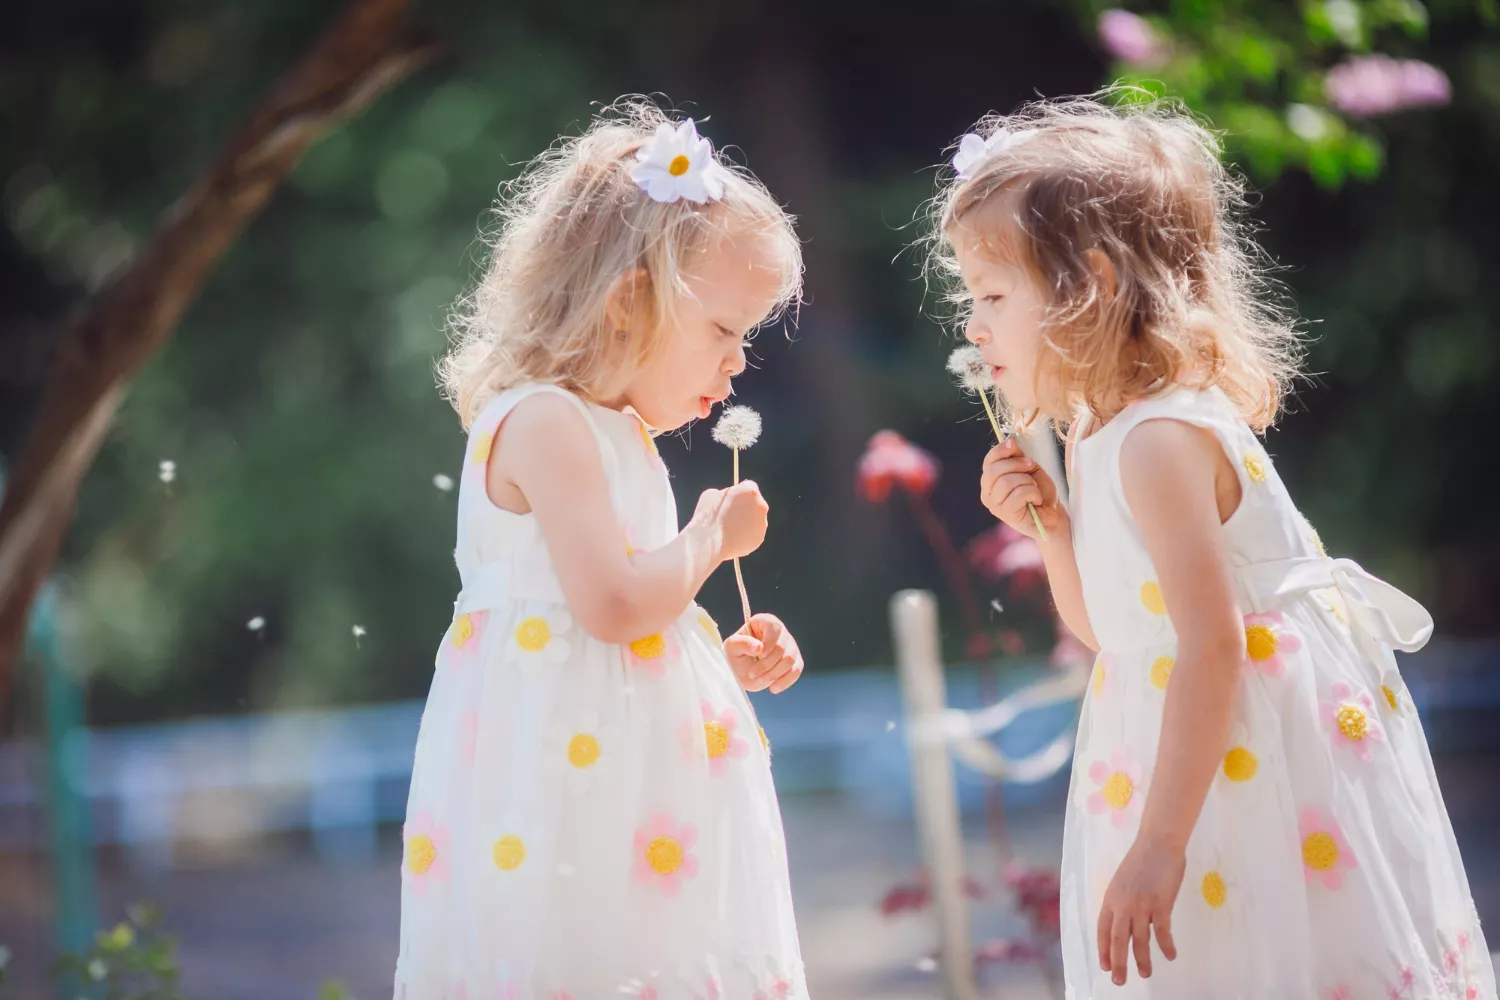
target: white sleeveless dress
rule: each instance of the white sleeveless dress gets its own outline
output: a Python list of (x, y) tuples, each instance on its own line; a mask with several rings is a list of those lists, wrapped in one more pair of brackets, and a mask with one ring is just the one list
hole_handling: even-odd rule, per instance
[[(1090, 623), (1102, 648), (1082, 711), (1066, 819), (1061, 906), (1067, 997), (1280, 1000), (1495, 1000), (1494, 974), (1419, 720), (1401, 682), (1391, 647), (1414, 650), (1428, 639), (1433, 623), (1421, 606), (1348, 560), (1327, 558), (1313, 529), (1298, 512), (1261, 444), (1219, 390), (1178, 390), (1134, 405), (1075, 445), (1070, 469), (1074, 541)], [(1179, 958), (1154, 961), (1152, 979), (1140, 979), (1132, 963), (1128, 984), (1116, 988), (1098, 966), (1096, 927), (1105, 888), (1136, 835), (1144, 799), (1150, 794), (1165, 694), (1171, 683), (1175, 641), (1150, 558), (1123, 495), (1118, 460), (1126, 434), (1143, 421), (1164, 417), (1212, 430), (1238, 471), (1244, 499), (1223, 528), (1245, 623), (1247, 648), (1228, 745), (1188, 847), (1186, 876), (1171, 918)]]
[(635, 415), (590, 405), (556, 387), (530, 385), (498, 395), (473, 424), (459, 496), (457, 560), (464, 587), (440, 650), (418, 738), (404, 834), (401, 935), (394, 990), (397, 1000), (594, 1000), (621, 996), (671, 1000), (804, 998), (806, 990), (793, 913), (781, 820), (763, 733), (722, 652), (717, 626), (693, 603), (669, 628), (625, 646), (604, 644), (582, 631), (570, 614), (534, 518), (500, 510), (485, 495), (485, 469), (498, 427), (518, 402), (539, 391), (561, 394), (576, 405), (592, 426), (629, 548), (648, 550), (667, 544), (679, 531), (669, 479), (647, 428)]

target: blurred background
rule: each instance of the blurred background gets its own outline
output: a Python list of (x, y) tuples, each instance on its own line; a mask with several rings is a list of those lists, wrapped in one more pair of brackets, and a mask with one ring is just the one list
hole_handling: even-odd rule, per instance
[[(810, 983), (818, 998), (938, 996), (886, 605), (904, 587), (939, 593), (952, 703), (971, 708), (1078, 665), (1058, 633), (1027, 545), (993, 530), (975, 489), (989, 426), (943, 370), (955, 340), (913, 248), (945, 149), (985, 112), (1126, 80), (1181, 99), (1225, 132), (1226, 155), (1252, 182), (1262, 239), (1306, 324), (1309, 376), (1267, 447), (1332, 553), (1354, 557), (1431, 608), (1439, 638), (1402, 665), (1426, 726), (1482, 917), (1500, 927), (1495, 766), (1500, 764), (1500, 531), (1494, 511), (1500, 300), (1500, 6), (1493, 0), (1161, 0), (1116, 6), (1084, 0), (967, 0), (895, 5), (757, 0), (726, 4), (426, 0), (407, 19), (441, 48), (312, 146), (204, 278), (165, 345), (146, 350), (88, 472), (0, 698), (0, 997), (61, 996), (47, 969), (59, 954), (76, 956), (74, 980), (175, 977), (192, 998), (388, 996), (397, 942), (400, 819), (420, 703), (458, 585), (451, 557), (462, 428), (434, 388), (446, 309), (475, 276), (493, 196), (523, 163), (620, 94), (654, 93), (760, 176), (800, 220), (809, 296), (793, 327), (763, 330), (737, 392), (765, 416), (765, 435), (744, 461), (774, 507), (768, 543), (744, 565), (751, 592), (798, 634), (810, 668), (800, 686), (756, 703), (773, 742)], [(324, 0), (10, 0), (0, 12), (0, 451), (13, 471), (45, 436), (66, 329), (150, 249), (156, 227), (343, 8)], [(1047, 880), (1056, 858), (1066, 771), (1022, 784), (958, 773), (985, 984), (1009, 996), (1050, 995)], [(685, 517), (701, 489), (727, 483), (730, 457), (696, 425), (661, 442)], [(1021, 759), (1068, 731), (1074, 705), (1028, 713), (1000, 734), (1000, 748)], [(702, 600), (722, 622), (737, 616), (732, 576), (718, 573)], [(896, 430), (863, 464), (871, 435)]]

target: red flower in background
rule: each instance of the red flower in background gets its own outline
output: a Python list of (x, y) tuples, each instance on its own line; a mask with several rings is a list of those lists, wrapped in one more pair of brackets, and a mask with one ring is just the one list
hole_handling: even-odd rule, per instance
[(1040, 549), (1036, 542), (1007, 524), (998, 523), (995, 527), (983, 533), (970, 542), (966, 550), (970, 563), (985, 576), (993, 580), (1010, 580), (1012, 592), (1026, 592), (1046, 580), (1045, 567)]
[(935, 486), (939, 473), (939, 464), (935, 457), (892, 430), (881, 430), (871, 438), (859, 462), (857, 475), (859, 488), (866, 499), (875, 503), (883, 502), (888, 498), (893, 487), (898, 485), (915, 495), (926, 496)]
[[(890, 890), (881, 901), (880, 908), (883, 915), (890, 917), (907, 910), (919, 911), (924, 909), (931, 903), (929, 873), (924, 869), (917, 872), (915, 878), (911, 882), (900, 883)], [(964, 881), (964, 890), (967, 897), (975, 901), (983, 900), (986, 894), (984, 888), (974, 880), (966, 877)]]
[(1014, 863), (1006, 867), (1005, 880), (1016, 896), (1017, 909), (1026, 916), (1035, 933), (1054, 935), (1060, 932), (1060, 887), (1057, 873), (1044, 869), (1033, 869)]

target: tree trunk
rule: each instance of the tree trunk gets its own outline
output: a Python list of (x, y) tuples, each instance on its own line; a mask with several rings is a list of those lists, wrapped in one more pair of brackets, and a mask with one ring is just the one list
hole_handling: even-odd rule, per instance
[(352, 0), (297, 65), (285, 74), (182, 200), (167, 212), (154, 237), (127, 269), (91, 299), (60, 336), (43, 391), (0, 507), (0, 719), (5, 717), (33, 597), (54, 562), (72, 514), (79, 484), (96, 454), (131, 377), (162, 347), (219, 258), (275, 191), (305, 151), (330, 128), (437, 55), (436, 43), (407, 33), (407, 0)]

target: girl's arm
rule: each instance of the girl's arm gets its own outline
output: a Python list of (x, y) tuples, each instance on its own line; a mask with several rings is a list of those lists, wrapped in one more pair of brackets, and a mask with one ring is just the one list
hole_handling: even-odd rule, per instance
[(1047, 541), (1037, 540), (1043, 556), (1049, 583), (1059, 615), (1069, 630), (1090, 648), (1097, 651), (1099, 647), (1087, 616), (1071, 535), (1071, 521), (1059, 498), (1056, 486), (1046, 472), (1033, 460), (1023, 454), (1013, 438), (990, 450), (984, 462), (981, 484), (981, 500), (994, 516), (1026, 535), (1035, 538), (1035, 529), (1026, 505), (1032, 503), (1049, 536)]
[(487, 492), (494, 502), (509, 509), (533, 513), (552, 560), (570, 610), (584, 630), (605, 643), (627, 643), (662, 630), (683, 612), (720, 561), (755, 550), (765, 533), (766, 507), (755, 484), (747, 481), (730, 490), (705, 492), (690, 523), (665, 547), (628, 556), (623, 531), (610, 500), (608, 484), (597, 443), (584, 417), (571, 402), (551, 394), (539, 394), (520, 403), (502, 424), (487, 475)]
[(1154, 924), (1163, 954), (1175, 958), (1169, 918), (1184, 873), (1186, 848), (1228, 740), (1244, 649), (1244, 634), (1221, 527), (1226, 503), (1230, 512), (1237, 503), (1238, 479), (1212, 433), (1175, 420), (1150, 420), (1130, 431), (1121, 450), (1121, 476), (1125, 497), (1148, 549), (1177, 638), (1177, 656), (1166, 693), (1158, 752), (1137, 837), (1106, 893), (1098, 928), (1100, 963), (1118, 985), (1124, 982), (1131, 943), (1141, 975), (1150, 975), (1149, 934)]

